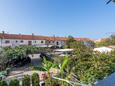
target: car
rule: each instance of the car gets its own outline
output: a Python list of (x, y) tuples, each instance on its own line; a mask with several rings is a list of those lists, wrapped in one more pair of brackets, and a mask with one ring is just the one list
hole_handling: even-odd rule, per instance
[(27, 64), (30, 63), (31, 63), (31, 58), (30, 57), (26, 57), (22, 59), (21, 62), (22, 66)]
[(7, 66), (16, 67), (20, 67), (25, 65), (29, 63), (31, 63), (31, 59), (28, 55), (27, 57), (20, 58), (12, 59), (6, 63)]

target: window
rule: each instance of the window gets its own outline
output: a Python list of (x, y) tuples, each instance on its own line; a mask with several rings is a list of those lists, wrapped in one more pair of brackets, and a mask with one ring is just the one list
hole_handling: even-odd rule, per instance
[(6, 40), (5, 43), (10, 43), (10, 41), (8, 40)]
[(44, 43), (42, 40), (41, 43)]
[(33, 42), (36, 43), (36, 41)]
[(23, 43), (23, 40), (19, 41), (22, 43)]
[(59, 45), (59, 42), (57, 42), (57, 45)]
[(16, 44), (18, 42), (16, 39)]

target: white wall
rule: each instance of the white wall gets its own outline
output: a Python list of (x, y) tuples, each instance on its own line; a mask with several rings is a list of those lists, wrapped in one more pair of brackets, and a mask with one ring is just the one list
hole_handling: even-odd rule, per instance
[[(34, 45), (34, 46), (39, 46), (39, 47), (47, 47), (46, 40), (20, 40), (20, 39), (4, 39), (1, 41), (1, 39), (0, 39), (0, 46), (1, 46), (1, 44), (2, 44), (2, 46), (6, 47), (5, 46), (19, 46), (19, 45), (28, 45), (28, 41), (31, 41), (33, 46)], [(53, 41), (50, 41), (50, 43), (48, 45), (56, 45), (60, 47), (64, 45), (64, 41), (55, 41), (53, 42)], [(10, 43), (5, 43), (6, 41), (9, 41)], [(58, 45), (57, 45), (57, 42), (58, 42)], [(23, 41), (22, 43), (21, 41)], [(17, 41), (17, 42), (16, 42)], [(42, 42), (41, 42), (42, 41)], [(2, 43), (1, 43), (2, 42)]]

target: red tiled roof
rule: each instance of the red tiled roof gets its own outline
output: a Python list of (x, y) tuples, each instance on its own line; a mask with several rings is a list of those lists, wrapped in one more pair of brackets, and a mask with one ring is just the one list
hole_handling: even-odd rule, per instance
[[(0, 33), (0, 38), (5, 39), (18, 39), (22, 40), (20, 39), (27, 40), (44, 40), (55, 41), (53, 40), (61, 41), (65, 41), (69, 38), (63, 37), (57, 37), (43, 36), (29, 35), (15, 34), (5, 34), (7, 33), (4, 34)], [(75, 38), (75, 40), (80, 41), (93, 41), (87, 38)]]
[(92, 41), (93, 43), (93, 40), (86, 38), (75, 38), (76, 41)]

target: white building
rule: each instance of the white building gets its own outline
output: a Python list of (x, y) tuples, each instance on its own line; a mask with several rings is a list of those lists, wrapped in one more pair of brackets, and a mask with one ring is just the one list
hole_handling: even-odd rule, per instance
[[(14, 34), (0, 33), (0, 46), (4, 47), (7, 46), (12, 46), (27, 45), (31, 45), (41, 47), (47, 47), (56, 46), (60, 47), (64, 46), (65, 42), (67, 39), (68, 38), (62, 37), (58, 37), (52, 36), (54, 37), (42, 36), (37, 36), (33, 34), (31, 35), (26, 35), (18, 34)], [(77, 40), (81, 41), (85, 41), (85, 42), (90, 40), (86, 38), (74, 38)]]
[(107, 53), (112, 51), (114, 49), (107, 47), (100, 47), (98, 48), (94, 48), (94, 51), (97, 51), (103, 53)]

